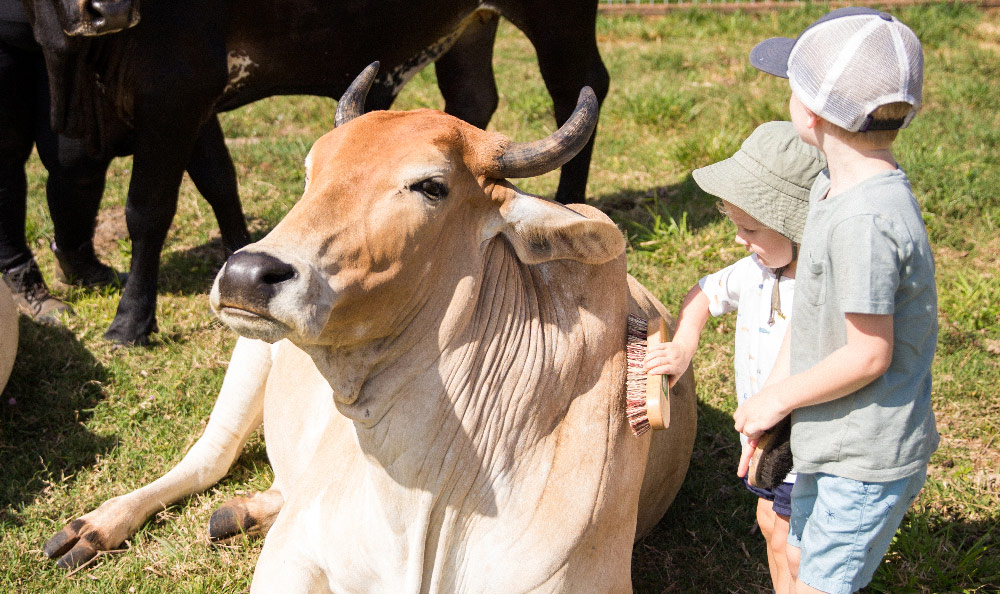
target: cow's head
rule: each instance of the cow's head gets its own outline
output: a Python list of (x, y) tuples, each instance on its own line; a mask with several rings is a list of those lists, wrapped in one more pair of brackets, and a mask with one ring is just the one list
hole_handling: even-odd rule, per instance
[(596, 122), (598, 106), (592, 90), (584, 88), (572, 117), (550, 137), (530, 143), (515, 143), (435, 110), (359, 112), (378, 65), (371, 65), (339, 101), (335, 129), (318, 140), (307, 157), (305, 190), (302, 198), (266, 237), (234, 254), (217, 276), (210, 303), (222, 320), (242, 335), (272, 342), (287, 337), (299, 345), (341, 348), (391, 337), (429, 310), (444, 312), (476, 297), (484, 252), (496, 237), (503, 236), (523, 263), (534, 264), (563, 258), (598, 264), (619, 256), (625, 247), (621, 232), (605, 217), (597, 221), (561, 205), (520, 192), (504, 178), (534, 176), (560, 167), (588, 141)]
[[(115, 33), (135, 26), (140, 21), (139, 0), (29, 0), (26, 5), (34, 23), (45, 22), (45, 27), (41, 29), (47, 38), (54, 36), (56, 32), (51, 29), (57, 25), (67, 36), (96, 36)], [(36, 24), (36, 37), (40, 29)]]

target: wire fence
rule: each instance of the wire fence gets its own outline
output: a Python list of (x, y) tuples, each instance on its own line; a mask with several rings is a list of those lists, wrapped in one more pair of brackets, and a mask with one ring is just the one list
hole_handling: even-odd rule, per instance
[(803, 7), (814, 5), (821, 5), (833, 8), (843, 6), (868, 4), (878, 7), (941, 3), (952, 3), (969, 4), (982, 7), (1000, 7), (1000, 0), (952, 0), (948, 2), (941, 0), (883, 0), (876, 2), (852, 2), (848, 1), (814, 2), (807, 0), (599, 0), (599, 12), (611, 14), (662, 14), (673, 10), (700, 9), (728, 11), (740, 10), (751, 11), (761, 11)]

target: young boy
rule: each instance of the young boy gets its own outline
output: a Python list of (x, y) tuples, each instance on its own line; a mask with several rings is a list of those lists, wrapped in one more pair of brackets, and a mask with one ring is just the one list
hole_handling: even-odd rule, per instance
[[(673, 341), (649, 348), (646, 361), (647, 372), (672, 376), (674, 381), (687, 369), (697, 347), (700, 333), (709, 317), (737, 310), (734, 368), (738, 402), (742, 402), (758, 391), (770, 373), (786, 330), (791, 311), (796, 267), (795, 253), (806, 218), (810, 186), (826, 163), (817, 149), (802, 142), (791, 122), (769, 122), (758, 127), (744, 142), (740, 150), (730, 158), (694, 171), (692, 176), (703, 190), (723, 201), (721, 209), (736, 225), (736, 243), (745, 247), (751, 254), (724, 269), (700, 279), (684, 299)], [(774, 489), (757, 488), (743, 482), (757, 497), (757, 522), (765, 539), (770, 573), (775, 589), (785, 592), (791, 579), (785, 555), (792, 484), (795, 479), (792, 472)], [(740, 437), (746, 447), (746, 437)]]
[[(939, 440), (931, 407), (931, 366), (937, 339), (937, 304), (933, 260), (921, 214), (906, 177), (890, 151), (898, 129), (906, 126), (920, 107), (922, 83), (922, 50), (913, 32), (889, 14), (866, 8), (852, 7), (833, 11), (811, 25), (796, 39), (776, 38), (764, 41), (752, 50), (750, 62), (763, 71), (790, 79), (790, 115), (802, 140), (819, 148), (826, 155), (829, 169), (816, 180), (800, 253), (793, 324), (765, 388), (737, 408), (734, 427), (753, 440), (787, 414), (792, 414), (791, 446), (798, 477), (792, 495), (788, 556), (795, 582), (792, 592), (853, 593), (869, 583), (905, 513), (926, 480), (927, 463)], [(745, 472), (746, 453), (738, 472)]]

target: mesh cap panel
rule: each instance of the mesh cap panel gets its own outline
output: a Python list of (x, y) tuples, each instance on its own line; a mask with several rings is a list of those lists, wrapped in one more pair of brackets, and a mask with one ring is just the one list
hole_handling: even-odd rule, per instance
[(788, 58), (788, 75), (792, 90), (809, 109), (834, 124), (851, 131), (862, 129), (873, 111), (883, 105), (896, 102), (910, 103), (913, 107), (901, 126), (906, 127), (920, 106), (922, 98), (923, 57), (919, 40), (909, 28), (887, 14), (846, 16), (819, 23), (804, 31), (794, 45)]

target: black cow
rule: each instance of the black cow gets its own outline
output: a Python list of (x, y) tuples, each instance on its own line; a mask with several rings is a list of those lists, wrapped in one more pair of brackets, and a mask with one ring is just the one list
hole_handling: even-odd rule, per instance
[[(48, 173), (46, 193), (55, 233), (52, 248), (56, 257), (56, 279), (88, 287), (122, 282), (120, 276), (97, 259), (93, 246), (93, 236), (109, 163), (115, 155), (128, 153), (127, 142), (103, 150), (87, 149), (81, 140), (54, 133), (51, 126), (48, 74), (41, 48), (35, 40), (22, 0), (0, 0), (0, 117), (0, 269), (21, 310), (40, 323), (54, 323), (61, 312), (70, 310), (68, 305), (50, 295), (25, 237), (27, 190), (24, 167), (34, 144)], [(221, 226), (225, 245), (233, 251), (246, 244), (249, 239), (235, 187), (235, 173), (216, 121), (203, 127), (188, 169), (193, 179), (212, 205)]]
[[(608, 90), (608, 75), (599, 55), (595, 36), (596, 0), (552, 0), (545, 2), (502, 0), (486, 3), (469, 0), (400, 0), (327, 2), (315, 0), (144, 0), (140, 14), (135, 0), (25, 0), (50, 71), (53, 129), (88, 139), (96, 153), (121, 152), (123, 143), (134, 156), (125, 216), (134, 247), (129, 275), (115, 318), (105, 336), (123, 343), (143, 343), (156, 328), (155, 307), (159, 254), (176, 208), (178, 186), (197, 145), (211, 156), (226, 148), (214, 114), (277, 94), (309, 94), (339, 98), (357, 72), (376, 59), (384, 66), (368, 97), (367, 109), (388, 109), (403, 84), (423, 66), (435, 60), (446, 111), (480, 127), (485, 127), (499, 102), (492, 71), (492, 47), (500, 15), (524, 32), (536, 49), (541, 73), (552, 98), (559, 125), (572, 113), (580, 87), (591, 86), (602, 100)], [(559, 201), (583, 201), (593, 140), (564, 168), (557, 193)], [(224, 170), (220, 184), (233, 194), (221, 203), (235, 201), (235, 183)], [(130, 26), (112, 35), (88, 37)]]

